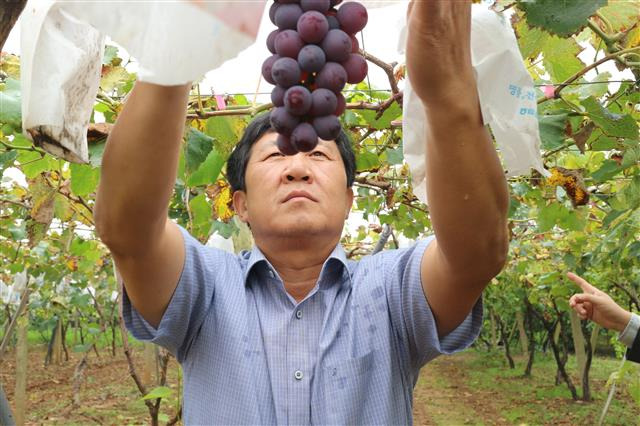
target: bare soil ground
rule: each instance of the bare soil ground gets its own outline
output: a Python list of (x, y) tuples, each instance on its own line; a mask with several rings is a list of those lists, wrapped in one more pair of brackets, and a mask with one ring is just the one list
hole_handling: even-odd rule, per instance
[[(424, 367), (414, 392), (414, 421), (416, 425), (465, 425), (551, 424), (558, 425), (593, 424), (607, 394), (601, 390), (594, 402), (587, 404), (572, 401), (564, 384), (556, 387), (551, 378), (553, 372), (544, 371), (542, 364), (533, 379), (522, 378), (520, 369), (513, 370), (503, 369), (499, 360), (490, 365), (477, 352), (469, 351), (457, 355), (438, 358)], [(80, 405), (73, 405), (73, 374), (82, 354), (70, 353), (70, 359), (62, 364), (44, 367), (45, 352), (40, 348), (29, 352), (28, 406), (27, 425), (109, 425), (150, 424), (148, 411), (128, 371), (128, 365), (121, 349), (114, 358), (107, 349), (101, 350), (99, 359), (94, 352), (90, 354), (80, 394)], [(179, 369), (175, 360), (171, 359), (168, 368), (168, 385), (174, 391), (172, 396), (163, 401), (161, 409), (161, 425), (173, 417), (177, 410), (178, 380)], [(632, 418), (640, 418), (638, 408), (630, 398), (621, 396), (622, 401), (615, 401), (606, 424), (634, 424)], [(13, 406), (14, 372), (15, 365), (12, 354), (7, 354), (0, 368), (0, 380)], [(134, 359), (139, 372), (143, 355), (139, 350), (134, 353)], [(593, 378), (593, 388), (604, 389), (604, 379)]]

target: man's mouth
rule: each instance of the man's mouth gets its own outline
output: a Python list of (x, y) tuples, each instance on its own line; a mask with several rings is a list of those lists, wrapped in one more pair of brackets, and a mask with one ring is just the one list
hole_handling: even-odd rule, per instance
[(312, 201), (317, 202), (317, 201), (312, 195), (305, 191), (296, 190), (291, 192), (286, 196), (282, 202), (284, 203), (290, 200), (300, 198), (306, 198)]

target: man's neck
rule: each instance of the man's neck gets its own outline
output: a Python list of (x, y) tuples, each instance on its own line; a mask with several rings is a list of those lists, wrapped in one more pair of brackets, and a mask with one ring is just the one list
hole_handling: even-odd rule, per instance
[(316, 238), (310, 238), (311, 241), (283, 241), (275, 244), (256, 241), (257, 245), (267, 259), (273, 266), (283, 280), (286, 291), (298, 302), (302, 301), (316, 285), (324, 264), (336, 246), (339, 240), (332, 240), (320, 241)]

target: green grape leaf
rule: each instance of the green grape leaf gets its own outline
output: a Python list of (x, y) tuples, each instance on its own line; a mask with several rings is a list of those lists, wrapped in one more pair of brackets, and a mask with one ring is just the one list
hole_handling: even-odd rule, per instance
[(201, 241), (205, 240), (208, 238), (211, 227), (212, 217), (212, 207), (208, 202), (204, 193), (201, 193), (189, 201), (189, 206), (192, 213), (192, 233)]
[(566, 133), (566, 129), (568, 114), (558, 114), (554, 115), (543, 115), (539, 117), (539, 127), (543, 150), (552, 150), (558, 148), (564, 143), (564, 139), (567, 137)]
[(51, 169), (55, 164), (57, 160), (49, 155), (42, 155), (41, 153), (33, 151), (21, 151), (18, 155), (17, 160), (20, 164), (20, 170), (24, 173), (26, 177), (32, 179), (44, 171)]
[(598, 182), (604, 182), (610, 179), (622, 171), (622, 167), (620, 167), (616, 161), (610, 160), (605, 160), (600, 168), (591, 174), (591, 177)]
[(79, 196), (85, 196), (94, 192), (98, 186), (100, 175), (100, 169), (92, 167), (91, 165), (70, 163), (71, 179), (71, 189), (73, 193)]
[(524, 58), (536, 58), (541, 52), (547, 42), (550, 35), (546, 32), (537, 28), (529, 26), (529, 25), (525, 19), (521, 19), (515, 26), (515, 30), (518, 36), (518, 41), (521, 53)]
[(356, 169), (358, 172), (363, 171), (370, 170), (378, 168), (380, 164), (378, 156), (374, 153), (367, 151), (362, 151), (357, 154), (356, 159)]
[(243, 131), (246, 126), (244, 118), (230, 116), (228, 117), (212, 117), (206, 120), (205, 131), (206, 135), (214, 138), (216, 142), (216, 146), (223, 151), (230, 151), (233, 146), (237, 143), (242, 135)]
[(167, 387), (163, 386), (160, 386), (155, 388), (150, 391), (144, 396), (140, 399), (145, 400), (161, 398), (166, 398), (173, 394), (173, 390)]
[(394, 149), (388, 149), (385, 151), (387, 159), (387, 162), (392, 165), (395, 165), (402, 164), (404, 159), (402, 146), (400, 146)]
[(66, 197), (59, 193), (57, 193), (54, 202), (54, 216), (64, 222), (70, 220), (73, 216), (74, 212), (71, 205), (70, 201)]
[(592, 96), (582, 101), (582, 105), (596, 125), (601, 128), (604, 133), (609, 136), (622, 137), (634, 139), (638, 137), (638, 125), (632, 116), (626, 114), (622, 115), (613, 113), (604, 107)]
[(402, 111), (400, 107), (397, 102), (395, 102), (388, 108), (387, 108), (380, 118), (376, 119), (377, 112), (370, 110), (364, 110), (359, 113), (365, 120), (369, 127), (373, 129), (380, 130), (388, 129), (392, 121), (396, 119), (402, 115)]
[(206, 159), (202, 162), (197, 170), (188, 178), (187, 185), (190, 186), (196, 186), (210, 184), (214, 183), (217, 179), (224, 165), (225, 161), (223, 157), (219, 154), (214, 147), (209, 153)]
[(0, 180), (1, 180), (4, 170), (8, 168), (13, 166), (13, 164), (17, 157), (17, 151), (14, 150), (0, 153)]
[(205, 160), (212, 149), (214, 140), (209, 136), (199, 131), (194, 128), (190, 128), (188, 131), (186, 141), (185, 164), (186, 172), (190, 174), (196, 171), (197, 169)]
[(601, 8), (598, 12), (612, 25), (614, 30), (618, 31), (622, 31), (632, 26), (639, 21), (638, 20), (640, 6), (640, 2), (637, 0), (629, 0), (623, 1), (617, 0), (613, 0), (606, 6)]
[(560, 220), (562, 216), (566, 214), (566, 210), (561, 204), (557, 203), (552, 203), (548, 205), (541, 208), (538, 215), (538, 230), (541, 232), (545, 232), (553, 228)]
[(9, 124), (15, 128), (21, 128), (21, 96), (20, 81), (9, 77), (5, 82), (5, 86), (4, 90), (0, 92), (0, 122)]
[(569, 36), (578, 32), (587, 25), (587, 19), (594, 14), (601, 7), (607, 5), (607, 0), (548, 0), (524, 1), (520, 0), (517, 6), (525, 12), (527, 21), (530, 25), (544, 29), (550, 33), (562, 36)]
[(576, 56), (583, 50), (573, 38), (561, 38), (554, 36), (550, 36), (547, 40), (542, 51), (543, 57), (543, 64), (545, 69), (549, 74), (553, 82), (561, 82), (566, 80), (582, 69), (584, 65)]

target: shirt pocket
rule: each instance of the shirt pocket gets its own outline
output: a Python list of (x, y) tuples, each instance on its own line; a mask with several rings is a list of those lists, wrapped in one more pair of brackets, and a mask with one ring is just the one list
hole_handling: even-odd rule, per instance
[(363, 417), (367, 409), (367, 399), (371, 392), (371, 386), (375, 363), (375, 350), (362, 356), (346, 360), (326, 366), (323, 370), (325, 405), (328, 424), (358, 424), (363, 422)]

